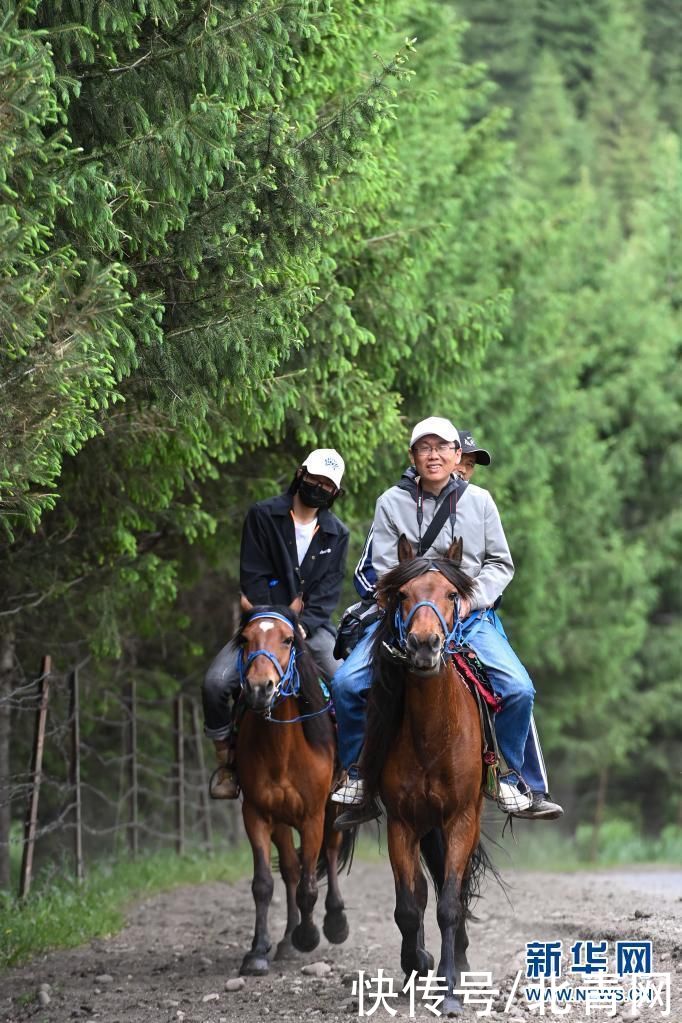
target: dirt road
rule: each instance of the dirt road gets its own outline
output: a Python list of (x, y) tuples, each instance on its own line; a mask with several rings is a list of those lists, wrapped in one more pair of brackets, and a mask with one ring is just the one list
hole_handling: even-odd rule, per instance
[[(246, 979), (240, 990), (226, 991), (225, 981), (237, 977), (241, 957), (251, 941), (253, 913), (249, 882), (203, 885), (154, 897), (130, 909), (126, 928), (121, 933), (75, 950), (52, 953), (0, 976), (0, 1018), (4, 1021), (130, 1023), (251, 1023), (308, 1018), (333, 1023), (351, 1023), (360, 1015), (351, 991), (359, 969), (376, 978), (379, 967), (401, 987), (398, 932), (393, 921), (393, 888), (388, 862), (370, 863), (357, 860), (343, 884), (352, 932), (347, 944), (333, 947), (324, 940), (315, 952), (292, 961), (275, 962), (268, 977)], [(618, 1010), (616, 1019), (667, 1020), (682, 1023), (682, 870), (630, 869), (570, 874), (508, 873), (510, 904), (496, 885), (488, 886), (476, 911), (480, 921), (471, 925), (471, 970), (491, 971), (493, 986), (501, 990), (491, 1020), (526, 1021), (539, 1014), (539, 1006), (529, 1007), (525, 997), (505, 1007), (506, 996), (517, 972), (525, 967), (525, 942), (561, 940), (564, 962), (568, 960), (570, 946), (579, 939), (607, 942), (610, 958), (618, 940), (653, 940), (653, 970), (672, 974), (672, 1008), (666, 1017), (660, 1005), (646, 1006), (633, 1015), (630, 1007)], [(278, 884), (271, 914), (273, 944), (280, 938), (284, 921), (283, 889)], [(429, 905), (428, 947), (438, 955), (433, 904)], [(395, 1003), (397, 1020), (411, 1014), (404, 995)], [(586, 1005), (569, 1007), (569, 1019), (587, 1019)], [(303, 964), (322, 963), (319, 976), (301, 973)], [(591, 1009), (590, 1019), (609, 1019), (607, 1011)], [(436, 1016), (421, 1007), (416, 1018), (434, 1020)], [(390, 1018), (383, 1007), (372, 1015), (376, 1021)], [(475, 1009), (468, 1008), (461, 1019), (475, 1020)]]

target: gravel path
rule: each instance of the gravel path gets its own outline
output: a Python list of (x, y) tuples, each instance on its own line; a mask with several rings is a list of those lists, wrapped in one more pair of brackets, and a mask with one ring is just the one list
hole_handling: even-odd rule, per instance
[[(333, 1023), (352, 1023), (359, 1015), (350, 987), (359, 969), (374, 977), (380, 967), (400, 986), (399, 935), (393, 920), (393, 886), (388, 862), (355, 861), (350, 877), (342, 879), (352, 934), (344, 946), (331, 946), (323, 939), (315, 953), (274, 965), (266, 978), (248, 978), (237, 991), (226, 990), (226, 982), (237, 977), (241, 957), (251, 941), (253, 914), (249, 881), (188, 887), (148, 899), (129, 910), (126, 928), (116, 935), (73, 950), (47, 954), (0, 976), (0, 1019), (9, 1023), (30, 1020), (40, 1023), (88, 1023), (251, 1023), (308, 1018)], [(476, 911), (479, 921), (470, 927), (472, 970), (492, 971), (493, 985), (507, 992), (518, 970), (525, 967), (525, 942), (562, 940), (565, 957), (576, 939), (608, 940), (611, 954), (615, 940), (653, 940), (654, 970), (672, 973), (673, 1004), (668, 1021), (682, 1023), (682, 870), (630, 869), (584, 873), (546, 874), (505, 871), (505, 880), (510, 884), (509, 903), (496, 885), (489, 885)], [(540, 1012), (527, 1009), (525, 1000), (504, 1011), (501, 1002), (489, 1020), (528, 1021)], [(271, 915), (273, 943), (282, 935), (284, 920), (283, 888), (277, 885)], [(427, 945), (438, 954), (433, 904), (428, 909)], [(642, 1008), (639, 1018), (645, 1021), (663, 1019), (660, 1006)], [(397, 1019), (409, 1017), (409, 1004), (403, 996), (397, 1004)], [(319, 963), (320, 977), (300, 972), (305, 964)], [(571, 1008), (568, 1019), (587, 1018), (585, 1006)], [(608, 1012), (592, 1010), (590, 1019), (608, 1019)], [(416, 1017), (433, 1020), (437, 1017), (421, 1008)], [(371, 1018), (384, 1021), (392, 1018), (382, 1009)], [(476, 1012), (470, 1007), (461, 1018), (473, 1021)], [(634, 1018), (627, 1009), (618, 1018)]]

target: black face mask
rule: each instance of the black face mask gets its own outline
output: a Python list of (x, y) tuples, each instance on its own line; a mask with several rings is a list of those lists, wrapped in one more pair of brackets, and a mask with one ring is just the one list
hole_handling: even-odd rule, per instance
[(298, 494), (303, 504), (311, 508), (326, 509), (330, 508), (334, 501), (336, 495), (329, 492), (319, 485), (300, 480), (297, 490)]

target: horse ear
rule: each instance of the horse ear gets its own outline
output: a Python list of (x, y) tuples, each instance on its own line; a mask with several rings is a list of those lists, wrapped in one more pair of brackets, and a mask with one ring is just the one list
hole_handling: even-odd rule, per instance
[(302, 594), (299, 593), (294, 600), (290, 603), (289, 608), (298, 616), (302, 613), (304, 605)]
[(463, 544), (462, 537), (461, 537), (453, 541), (447, 552), (446, 557), (450, 560), (457, 566), (459, 566), (461, 562), (463, 553)]
[(242, 592), (240, 599), (240, 604), (243, 611), (248, 612), (252, 611), (254, 606)]
[(400, 537), (398, 543), (398, 557), (399, 563), (412, 560), (414, 559), (414, 551), (412, 545), (403, 532)]

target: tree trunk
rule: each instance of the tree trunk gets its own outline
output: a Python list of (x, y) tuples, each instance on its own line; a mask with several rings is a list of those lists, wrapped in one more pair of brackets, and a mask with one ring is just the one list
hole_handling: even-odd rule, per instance
[(11, 713), (11, 694), (14, 682), (15, 650), (15, 642), (13, 626), (6, 623), (0, 626), (0, 889), (9, 890), (11, 882), (10, 873), (10, 851), (9, 846), (11, 821), (10, 739)]
[(608, 765), (603, 764), (600, 770), (596, 802), (593, 825), (589, 858), (592, 863), (597, 860), (599, 848), (599, 838), (604, 816), (606, 805), (609, 772)]

